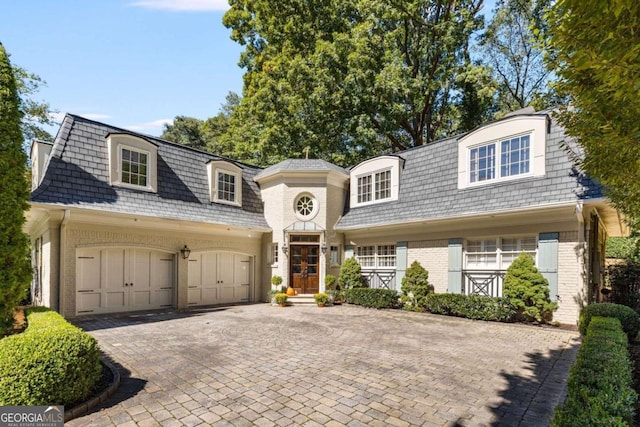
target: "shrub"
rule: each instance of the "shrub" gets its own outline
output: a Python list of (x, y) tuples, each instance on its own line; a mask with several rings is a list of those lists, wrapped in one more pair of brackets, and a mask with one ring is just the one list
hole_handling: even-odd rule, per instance
[(352, 288), (344, 291), (345, 297), (349, 303), (366, 307), (382, 309), (380, 308), (395, 308), (398, 304), (398, 294), (396, 290), (383, 289), (361, 288)]
[(550, 301), (548, 282), (542, 275), (535, 266), (534, 259), (528, 254), (522, 253), (511, 265), (507, 270), (503, 285), (503, 296), (510, 299), (512, 304), (517, 308), (518, 319), (527, 321), (536, 320), (541, 322), (550, 321), (553, 313), (557, 308), (557, 303)]
[(340, 271), (338, 282), (342, 289), (349, 289), (366, 287), (365, 285), (365, 281), (361, 273), (361, 267), (358, 261), (353, 257), (352, 257), (345, 260), (342, 265)]
[(28, 326), (24, 333), (7, 337), (0, 341), (0, 405), (68, 405), (79, 402), (87, 397), (100, 378), (101, 372), (100, 355), (97, 343), (94, 338), (66, 321), (58, 313), (42, 308), (28, 309), (27, 319)]
[(622, 263), (608, 266), (607, 269), (607, 282), (611, 289), (611, 302), (628, 306), (635, 310), (640, 309), (640, 264), (629, 260)]
[(335, 286), (336, 286), (337, 280), (336, 276), (329, 274), (327, 274), (324, 281), (326, 290), (334, 290)]
[(281, 305), (282, 304), (286, 304), (288, 297), (286, 293), (285, 293), (279, 292), (281, 293), (276, 293), (274, 297), (276, 303)]
[(329, 298), (327, 294), (325, 293), (316, 293), (312, 296), (314, 296), (314, 299), (317, 304), (326, 304), (329, 300)]
[(517, 312), (515, 307), (511, 303), (509, 299), (501, 297), (490, 297), (475, 295), (453, 294), (448, 293), (438, 294), (433, 293), (428, 295), (424, 298), (424, 306), (426, 310), (432, 313), (468, 318), (478, 320), (509, 322), (514, 322)]
[(636, 338), (640, 329), (640, 316), (632, 309), (626, 306), (612, 303), (597, 303), (586, 306), (581, 312), (579, 322), (579, 330), (582, 335), (586, 334), (592, 318), (596, 316), (617, 318), (620, 322), (623, 330), (627, 335), (629, 341), (633, 342)]
[(637, 395), (633, 388), (632, 369), (627, 347), (627, 339), (622, 329), (621, 322), (615, 318), (594, 317), (588, 326), (587, 332), (577, 356), (575, 364), (571, 367), (568, 383), (568, 393), (565, 402), (556, 409), (552, 422), (553, 427), (574, 427), (627, 426), (632, 424)]
[(433, 286), (429, 285), (428, 278), (429, 272), (425, 269), (424, 269), (418, 261), (414, 261), (406, 271), (401, 283), (401, 289), (403, 293), (401, 297), (405, 309), (410, 310), (422, 311), (424, 304), (423, 299), (429, 294), (433, 292)]

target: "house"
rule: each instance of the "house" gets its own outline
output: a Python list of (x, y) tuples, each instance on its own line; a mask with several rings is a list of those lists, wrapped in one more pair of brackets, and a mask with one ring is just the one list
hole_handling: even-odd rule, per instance
[(271, 276), (278, 275), (303, 294), (323, 290), (326, 274), (338, 275), (342, 260), (356, 256), (371, 287), (398, 289), (407, 266), (417, 259), (428, 271), (436, 292), (500, 295), (506, 267), (523, 251), (531, 254), (550, 285), (552, 298), (560, 304), (554, 318), (563, 323), (575, 323), (581, 306), (596, 299), (602, 283), (605, 237), (626, 235), (627, 229), (618, 212), (606, 201), (599, 185), (574, 168), (566, 150), (578, 150), (548, 113), (523, 110), (461, 135), (395, 154), (378, 156), (346, 169), (318, 159), (290, 159), (263, 169), (73, 115), (66, 115), (53, 144), (37, 141), (32, 145), (33, 189), (26, 227), (32, 239), (34, 269), (33, 298), (37, 304), (53, 307), (67, 317), (170, 307), (185, 309), (196, 306), (265, 300)]

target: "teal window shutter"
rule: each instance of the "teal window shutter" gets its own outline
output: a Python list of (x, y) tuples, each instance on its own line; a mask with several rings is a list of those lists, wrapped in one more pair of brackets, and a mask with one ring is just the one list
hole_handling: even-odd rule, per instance
[(462, 239), (460, 238), (449, 239), (448, 248), (448, 292), (458, 294), (462, 293), (462, 266), (463, 262)]
[(400, 290), (401, 288), (402, 280), (405, 274), (407, 268), (408, 260), (408, 242), (396, 242), (396, 285), (395, 289)]
[(547, 280), (549, 284), (551, 301), (556, 301), (558, 292), (558, 253), (559, 233), (555, 232), (553, 233), (540, 233), (538, 244), (538, 269)]
[(346, 259), (354, 257), (354, 245), (345, 245), (344, 257), (345, 261)]

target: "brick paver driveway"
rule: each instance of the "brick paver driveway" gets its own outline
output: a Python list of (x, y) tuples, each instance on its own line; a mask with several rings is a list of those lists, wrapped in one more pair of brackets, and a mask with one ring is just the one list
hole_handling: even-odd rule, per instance
[(399, 311), (379, 311), (352, 306), (279, 308), (261, 304), (183, 313), (166, 312), (150, 314), (88, 318), (75, 322), (98, 339), (103, 350), (126, 371), (123, 384), (114, 397), (92, 413), (70, 422), (70, 426), (108, 425), (127, 426), (176, 425), (303, 426), (410, 426), (544, 426), (563, 392), (564, 385), (579, 342), (577, 333), (549, 328), (483, 322)]

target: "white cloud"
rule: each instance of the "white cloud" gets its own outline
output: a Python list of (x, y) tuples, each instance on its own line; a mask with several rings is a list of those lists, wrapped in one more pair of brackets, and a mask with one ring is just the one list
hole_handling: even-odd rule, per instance
[(229, 9), (229, 5), (227, 0), (138, 0), (130, 3), (130, 6), (152, 9), (162, 10), (177, 11), (225, 11)]
[(148, 122), (123, 126), (127, 129), (138, 132), (142, 132), (146, 133), (157, 134), (161, 133), (165, 124), (172, 124), (174, 119), (161, 119)]

